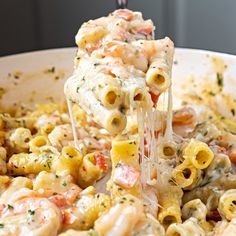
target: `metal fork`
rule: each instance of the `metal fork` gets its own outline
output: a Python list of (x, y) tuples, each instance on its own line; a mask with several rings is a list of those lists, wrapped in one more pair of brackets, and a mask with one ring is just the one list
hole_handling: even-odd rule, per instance
[(123, 9), (127, 8), (128, 4), (128, 0), (116, 0), (116, 8), (119, 9)]

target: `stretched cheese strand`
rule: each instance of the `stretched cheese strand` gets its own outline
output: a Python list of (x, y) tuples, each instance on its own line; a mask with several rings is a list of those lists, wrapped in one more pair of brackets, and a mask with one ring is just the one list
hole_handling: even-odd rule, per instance
[(73, 116), (72, 101), (68, 98), (66, 98), (68, 109), (71, 123), (72, 131), (74, 140), (74, 144), (77, 149), (79, 149), (78, 140), (77, 129), (76, 131), (75, 121)]
[(144, 126), (145, 112), (144, 112), (142, 107), (139, 102), (137, 109), (137, 121), (138, 125), (139, 139), (139, 145), (140, 153), (141, 159), (140, 157), (141, 163), (141, 182), (144, 183), (146, 182), (146, 178), (144, 164), (145, 160), (144, 149), (144, 128), (145, 130)]
[(168, 102), (167, 113), (166, 128), (164, 138), (167, 140), (171, 140), (169, 141), (173, 140), (173, 133), (172, 122), (173, 114), (172, 116), (173, 105), (172, 90), (172, 86), (170, 85), (168, 89)]

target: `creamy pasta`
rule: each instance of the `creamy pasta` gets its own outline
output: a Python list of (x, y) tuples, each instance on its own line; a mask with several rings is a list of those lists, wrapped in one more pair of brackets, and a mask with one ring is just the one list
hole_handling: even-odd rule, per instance
[[(11, 113), (0, 112), (0, 235), (9, 236), (51, 236), (55, 235), (68, 236), (187, 236), (191, 235), (214, 236), (234, 235), (236, 231), (236, 175), (235, 171), (236, 157), (236, 137), (232, 130), (232, 122), (218, 119), (214, 122), (197, 109), (199, 105), (184, 106), (178, 110), (172, 110), (172, 82), (171, 78), (174, 49), (173, 42), (168, 38), (154, 40), (154, 26), (151, 20), (144, 20), (141, 13), (124, 9), (116, 11), (104, 17), (89, 21), (83, 24), (76, 35), (76, 42), (78, 46), (73, 75), (66, 81), (64, 88), (67, 102), (63, 105), (53, 104), (36, 105), (33, 110), (17, 110)], [(165, 109), (161, 108), (161, 95), (168, 101)], [(205, 108), (204, 112), (211, 112), (211, 108)]]

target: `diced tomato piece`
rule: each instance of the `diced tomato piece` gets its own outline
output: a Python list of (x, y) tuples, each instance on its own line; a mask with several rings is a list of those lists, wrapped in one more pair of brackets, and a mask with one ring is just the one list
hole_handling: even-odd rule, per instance
[(154, 108), (155, 107), (158, 101), (160, 94), (154, 94), (153, 92), (149, 91), (149, 92), (151, 96), (151, 98), (154, 104)]
[(135, 185), (138, 180), (140, 176), (140, 171), (133, 167), (119, 162), (115, 169), (113, 179), (114, 177), (114, 182), (119, 185), (125, 188), (131, 188)]
[(54, 203), (57, 207), (62, 208), (66, 207), (68, 206), (66, 198), (62, 195), (56, 194), (58, 195), (56, 195), (49, 197), (49, 200)]
[(155, 138), (158, 138), (160, 131), (161, 130), (155, 130), (154, 133)]
[(72, 209), (67, 209), (62, 212), (63, 218), (63, 224), (70, 225), (72, 225), (78, 222), (78, 217), (75, 216), (71, 210)]
[(4, 204), (0, 204), (0, 214), (2, 210), (3, 211), (5, 209), (6, 205)]
[(99, 125), (94, 121), (92, 120), (88, 122), (89, 126), (93, 126), (97, 127)]
[(107, 143), (104, 145), (104, 149), (109, 150), (111, 149), (111, 144), (109, 143)]
[(108, 165), (104, 156), (105, 155), (103, 155), (99, 153), (95, 153), (94, 156), (96, 164), (97, 165), (98, 165), (100, 169), (101, 169), (105, 172), (109, 171), (108, 170)]
[(136, 30), (136, 32), (142, 34), (147, 35), (151, 33), (153, 31), (152, 28), (140, 28)]
[(130, 11), (126, 9), (119, 9), (121, 10), (117, 10), (115, 13), (115, 17), (116, 16), (123, 19), (127, 21), (130, 21), (133, 17), (133, 13)]

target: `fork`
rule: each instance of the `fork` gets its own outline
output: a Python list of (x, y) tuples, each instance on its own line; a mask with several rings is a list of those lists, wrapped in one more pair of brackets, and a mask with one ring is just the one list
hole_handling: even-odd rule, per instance
[(128, 2), (128, 0), (116, 0), (116, 8), (119, 9), (123, 9), (127, 8)]

